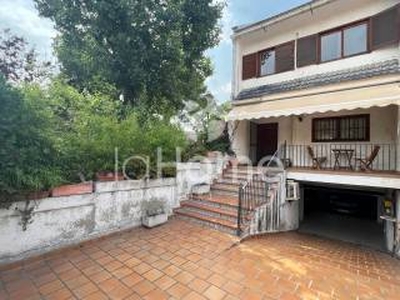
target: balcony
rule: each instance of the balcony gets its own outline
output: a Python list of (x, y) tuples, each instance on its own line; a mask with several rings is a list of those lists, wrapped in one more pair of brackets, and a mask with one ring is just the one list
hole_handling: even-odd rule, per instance
[(286, 167), (291, 170), (308, 170), (338, 172), (346, 172), (373, 174), (400, 175), (398, 163), (398, 145), (394, 143), (392, 144), (374, 144), (370, 143), (366, 144), (356, 143), (352, 144), (348, 143), (338, 144), (340, 143), (319, 143), (321, 144), (303, 145), (291, 145), (287, 144), (282, 147), (281, 158), (284, 162)]

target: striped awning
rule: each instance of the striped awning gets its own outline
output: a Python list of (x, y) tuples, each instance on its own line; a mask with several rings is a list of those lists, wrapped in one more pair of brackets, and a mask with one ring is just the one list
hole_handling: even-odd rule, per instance
[(383, 107), (391, 105), (400, 105), (400, 83), (394, 83), (335, 91), (321, 92), (317, 94), (298, 96), (275, 100), (268, 100), (251, 103), (244, 103), (235, 105), (228, 116), (228, 120), (232, 121), (237, 120), (246, 120), (285, 116), (309, 114), (341, 111), (345, 110), (364, 109), (372, 107)]

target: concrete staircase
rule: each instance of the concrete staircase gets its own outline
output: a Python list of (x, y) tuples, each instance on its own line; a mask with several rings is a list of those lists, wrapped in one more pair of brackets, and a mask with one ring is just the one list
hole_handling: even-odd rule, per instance
[(258, 172), (254, 169), (248, 169), (246, 166), (241, 168), (235, 169), (229, 168), (225, 170), (221, 177), (216, 180), (211, 186), (210, 193), (203, 195), (192, 194), (188, 200), (181, 203), (181, 207), (175, 210), (175, 213), (181, 218), (223, 231), (232, 234), (237, 234), (237, 219), (239, 199), (239, 191), (240, 183), (247, 181), (252, 177), (252, 175)]

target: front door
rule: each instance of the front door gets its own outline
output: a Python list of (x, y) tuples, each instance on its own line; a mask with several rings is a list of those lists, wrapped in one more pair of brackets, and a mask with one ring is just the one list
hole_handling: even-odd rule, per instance
[(274, 155), (277, 150), (278, 146), (278, 123), (269, 123), (267, 124), (259, 124), (257, 130), (257, 161), (259, 161), (266, 156), (270, 156)]

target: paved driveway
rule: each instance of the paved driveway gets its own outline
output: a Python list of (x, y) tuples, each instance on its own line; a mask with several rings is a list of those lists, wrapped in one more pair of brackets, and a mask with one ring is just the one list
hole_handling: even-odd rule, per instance
[(278, 234), (247, 241), (239, 245), (235, 245), (235, 238), (225, 234), (178, 220), (173, 220), (166, 225), (152, 230), (136, 229), (111, 236), (19, 264), (0, 269), (0, 299), (194, 299), (400, 299), (400, 262), (387, 255), (339, 242), (331, 241), (295, 233)]

